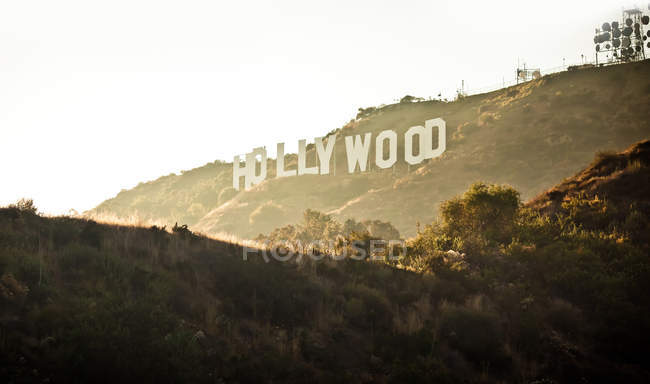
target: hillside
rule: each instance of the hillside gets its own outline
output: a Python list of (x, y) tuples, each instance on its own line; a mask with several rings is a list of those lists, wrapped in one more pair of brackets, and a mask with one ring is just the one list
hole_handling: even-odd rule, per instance
[(307, 257), (281, 262), (252, 255), (244, 262), (241, 246), (199, 237), (183, 227), (166, 229), (102, 225), (85, 219), (39, 217), (30, 203), (0, 209), (0, 382), (170, 382), (260, 382), (501, 383), (612, 382), (643, 383), (649, 381), (650, 304), (647, 293), (650, 280), (650, 217), (648, 213), (649, 141), (644, 141), (621, 153), (600, 154), (591, 166), (523, 207), (516, 191), (507, 186), (479, 184), (440, 205), (440, 220), (425, 227), (408, 245), (408, 252), (401, 261), (313, 260)]
[(183, 171), (180, 175), (172, 174), (158, 178), (154, 181), (141, 183), (131, 190), (123, 190), (114, 198), (101, 203), (98, 207), (91, 211), (92, 215), (112, 218), (127, 219), (135, 219), (143, 221), (171, 223), (177, 222), (195, 224), (212, 207), (218, 206), (228, 201), (236, 192), (232, 187), (232, 163), (216, 161), (188, 171)]
[(633, 207), (640, 210), (646, 215), (650, 215), (650, 140), (644, 140), (619, 153), (613, 152), (607, 152), (599, 153), (593, 163), (581, 172), (565, 180), (557, 186), (531, 200), (527, 205), (546, 214), (556, 214), (562, 210), (562, 204), (573, 199), (581, 197), (592, 200), (606, 200), (623, 207)]
[[(405, 236), (415, 234), (416, 222), (426, 223), (433, 220), (439, 203), (463, 191), (475, 180), (513, 185), (525, 200), (534, 197), (551, 185), (573, 174), (588, 163), (595, 152), (605, 150), (621, 150), (632, 143), (650, 137), (650, 61), (636, 63), (553, 74), (531, 82), (490, 93), (463, 98), (453, 102), (429, 101), (396, 104), (364, 111), (356, 119), (337, 131), (336, 175), (273, 179), (273, 170), (266, 181), (249, 191), (237, 193), (231, 188), (231, 165), (227, 163), (211, 164), (180, 175), (171, 175), (124, 192), (98, 206), (91, 214), (127, 217), (134, 215), (167, 223), (182, 222), (199, 231), (210, 234), (225, 232), (247, 238), (299, 220), (305, 209), (309, 208), (332, 214), (340, 221), (350, 218), (389, 221)], [(389, 128), (397, 131), (400, 139), (405, 130), (435, 116), (447, 120), (448, 136), (447, 151), (438, 159), (410, 168), (402, 161), (392, 169), (349, 175), (345, 169), (344, 136), (368, 132), (376, 133)], [(315, 162), (315, 153), (312, 147), (307, 157)], [(269, 160), (270, 171), (274, 169), (274, 160)]]

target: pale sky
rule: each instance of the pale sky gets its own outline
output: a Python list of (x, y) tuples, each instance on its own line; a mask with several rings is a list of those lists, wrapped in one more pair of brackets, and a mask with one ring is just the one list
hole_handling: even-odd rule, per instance
[(86, 210), (138, 183), (221, 159), (227, 161), (258, 146), (274, 147), (276, 142), (285, 141), (289, 151), (296, 151), (298, 139), (318, 137), (354, 118), (357, 108), (389, 103), (405, 95), (452, 97), (463, 79), (470, 90), (513, 79), (518, 58), (532, 67), (550, 68), (580, 61), (582, 52), (592, 60), (594, 27), (620, 17), (622, 7), (632, 4), (619, 1), (376, 1), (135, 1), (0, 1), (0, 206), (12, 203), (22, 197), (31, 197), (42, 212), (53, 214)]

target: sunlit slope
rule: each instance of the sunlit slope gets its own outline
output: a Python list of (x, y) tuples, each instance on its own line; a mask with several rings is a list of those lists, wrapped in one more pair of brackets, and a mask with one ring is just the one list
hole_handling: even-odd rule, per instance
[(599, 153), (594, 161), (585, 169), (529, 201), (527, 206), (551, 216), (570, 210), (575, 207), (569, 203), (574, 199), (581, 199), (588, 202), (594, 207), (602, 206), (603, 201), (618, 207), (610, 209), (602, 213), (613, 217), (624, 216), (631, 211), (638, 211), (646, 217), (650, 216), (650, 140), (644, 140), (618, 153), (611, 152)]
[(173, 225), (176, 222), (193, 224), (213, 208), (230, 199), (236, 193), (232, 188), (232, 164), (217, 161), (189, 171), (185, 171), (180, 175), (171, 174), (152, 181), (141, 183), (133, 189), (121, 191), (116, 197), (105, 201), (88, 213), (92, 217), (115, 219), (134, 219), (146, 222), (159, 222)]
[[(333, 213), (341, 218), (390, 220), (404, 235), (414, 234), (417, 222), (427, 223), (433, 220), (438, 203), (463, 191), (476, 180), (514, 185), (526, 200), (587, 165), (597, 150), (621, 150), (637, 141), (650, 137), (650, 62), (638, 63), (554, 74), (532, 82), (486, 94), (464, 98), (450, 103), (431, 101), (390, 105), (354, 121), (337, 131), (336, 160), (336, 175), (274, 179), (274, 162), (269, 160), (270, 174), (266, 181), (249, 191), (236, 194), (230, 189), (231, 165), (225, 164), (211, 172), (201, 172), (192, 184), (193, 194), (203, 197), (192, 200), (187, 191), (178, 191), (187, 175), (174, 176), (175, 184), (168, 183), (151, 197), (144, 187), (154, 188), (160, 181), (145, 184), (104, 203), (98, 209), (111, 212), (111, 205), (120, 207), (119, 215), (134, 212), (171, 221), (168, 207), (155, 204), (173, 195), (182, 195), (184, 200), (175, 200), (179, 213), (185, 207), (187, 214), (176, 214), (195, 229), (208, 233), (230, 232), (246, 238), (298, 220), (306, 207)], [(368, 132), (375, 135), (386, 128), (398, 131), (399, 163), (392, 169), (378, 171), (371, 162), (370, 171), (348, 175), (343, 137)], [(447, 120), (447, 151), (438, 159), (409, 168), (403, 161), (403, 132), (436, 116)], [(316, 162), (313, 147), (308, 154), (308, 162)], [(196, 213), (211, 209), (199, 220)], [(295, 166), (295, 157), (287, 163)], [(369, 159), (374, 159), (373, 147)]]

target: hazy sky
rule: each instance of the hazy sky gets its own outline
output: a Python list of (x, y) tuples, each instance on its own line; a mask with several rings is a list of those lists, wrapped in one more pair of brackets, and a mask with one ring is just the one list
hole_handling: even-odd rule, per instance
[(232, 161), (232, 156), (262, 145), (273, 147), (277, 141), (286, 141), (288, 150), (295, 151), (298, 138), (312, 139), (344, 124), (356, 114), (357, 108), (389, 103), (407, 94), (426, 97), (441, 93), (449, 98), (465, 79), (466, 88), (478, 88), (513, 79), (518, 57), (533, 67), (548, 68), (579, 61), (581, 52), (593, 58), (593, 30), (604, 21), (619, 17), (624, 1), (553, 0), (533, 2), (509, 1), (223, 1), (0, 1), (0, 206), (31, 196), (42, 211), (52, 213), (89, 209), (125, 188), (180, 170), (190, 169), (218, 159)]

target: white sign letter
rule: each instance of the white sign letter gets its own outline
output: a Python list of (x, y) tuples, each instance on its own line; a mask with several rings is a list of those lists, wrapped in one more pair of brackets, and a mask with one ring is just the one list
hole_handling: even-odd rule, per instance
[(284, 143), (277, 143), (277, 149), (276, 172), (276, 177), (281, 177), (296, 176), (296, 170), (285, 170), (284, 167), (285, 154), (284, 153)]
[[(384, 169), (388, 168), (394, 165), (397, 159), (397, 133), (391, 130), (387, 130), (382, 132), (377, 136), (375, 149), (376, 155), (375, 162), (378, 168)], [(387, 138), (389, 141), (389, 154), (388, 159), (383, 159), (383, 151), (384, 143)]]
[(240, 177), (244, 176), (244, 187), (247, 188), (248, 174), (248, 162), (245, 163), (244, 167), (241, 167), (240, 156), (234, 156), (233, 165), (233, 188), (239, 191)]
[[(246, 189), (248, 190), (252, 185), (256, 185), (264, 181), (267, 175), (267, 153), (265, 148), (259, 147), (260, 148), (255, 148), (252, 152), (246, 155), (246, 160), (249, 178), (249, 181), (246, 182)], [(259, 155), (261, 157), (260, 168), (260, 173), (258, 176), (256, 173), (256, 165), (257, 159), (255, 158)]]
[[(427, 147), (426, 159), (431, 159), (437, 157), (441, 155), (445, 152), (446, 148), (446, 123), (442, 118), (438, 118), (425, 121), (425, 128)], [(438, 127), (438, 147), (434, 150), (432, 147), (432, 131), (433, 127)]]
[[(425, 145), (426, 132), (424, 127), (420, 126), (415, 126), (410, 128), (405, 134), (405, 161), (412, 165), (418, 164), (425, 159), (426, 149)], [(413, 136), (417, 135), (419, 140), (419, 152), (417, 156), (413, 156)]]
[(369, 132), (364, 135), (363, 141), (360, 135), (355, 135), (353, 143), (353, 136), (346, 136), (345, 139), (348, 167), (349, 173), (353, 173), (356, 168), (356, 164), (359, 163), (359, 167), (362, 173), (366, 170), (371, 138), (371, 133)]
[(327, 146), (328, 147), (324, 148), (323, 143), (323, 138), (316, 138), (315, 141), (320, 167), (320, 174), (323, 175), (329, 174), (329, 166), (330, 161), (333, 151), (336, 140), (336, 134), (332, 134), (327, 140)]
[(317, 167), (306, 167), (306, 140), (302, 139), (304, 140), (299, 140), (298, 166), (298, 175), (311, 174), (317, 174), (318, 172)]

